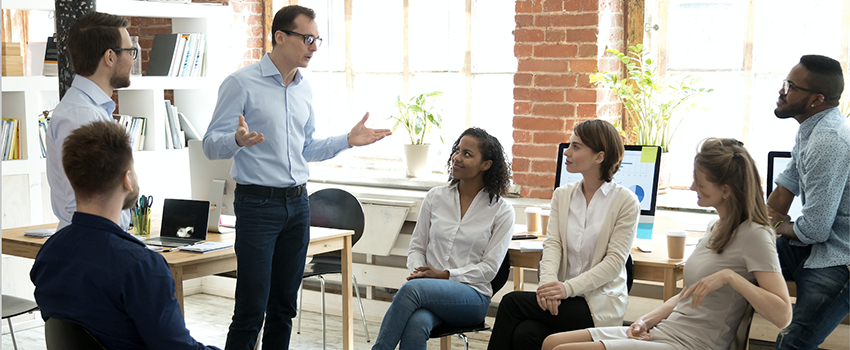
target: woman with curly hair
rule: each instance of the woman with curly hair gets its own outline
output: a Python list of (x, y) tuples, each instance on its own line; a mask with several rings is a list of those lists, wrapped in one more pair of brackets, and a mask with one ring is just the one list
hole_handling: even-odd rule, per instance
[(479, 128), (471, 128), (464, 131), (454, 144), (447, 165), (450, 175), (450, 185), (432, 188), (425, 196), (412, 237), (408, 254), (407, 267), (411, 271), (406, 281), (398, 291), (385, 315), (373, 349), (394, 349), (400, 342), (400, 349), (425, 349), (430, 332), (435, 327), (444, 323), (453, 326), (469, 326), (478, 324), (485, 318), (493, 292), (490, 286), (508, 250), (514, 223), (514, 208), (502, 198), (507, 192), (510, 174), (502, 146), (496, 138)]
[(553, 333), (599, 326), (621, 325), (628, 301), (625, 264), (636, 232), (640, 210), (638, 199), (632, 191), (612, 181), (623, 159), (624, 146), (620, 135), (612, 124), (599, 119), (585, 121), (575, 126), (569, 146), (564, 152), (567, 172), (582, 174), (582, 180), (555, 189), (551, 202), (551, 214), (539, 268), (539, 286), (535, 292), (512, 292), (503, 297), (498, 310), (488, 349), (540, 349), (545, 338)]
[(691, 187), (697, 194), (697, 204), (702, 207), (714, 207), (720, 218), (709, 225), (707, 232), (688, 259), (684, 269), (684, 287), (680, 293), (649, 313), (640, 317), (629, 327), (614, 327), (594, 328), (551, 335), (544, 341), (543, 350), (593, 349), (601, 350), (629, 349), (667, 350), (686, 349), (728, 349), (749, 304), (762, 316), (779, 328), (785, 327), (790, 323), (792, 310), (789, 294), (781, 272), (773, 230), (769, 226), (768, 212), (755, 163), (743, 145), (738, 140), (710, 138), (704, 141), (694, 160), (694, 181)]

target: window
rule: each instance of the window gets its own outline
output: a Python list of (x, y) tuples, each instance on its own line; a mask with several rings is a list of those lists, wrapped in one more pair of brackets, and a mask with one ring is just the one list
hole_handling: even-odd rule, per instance
[[(442, 91), (443, 145), (436, 131), (426, 140), (434, 145), (431, 160), (433, 171), (443, 170), (451, 144), (464, 129), (473, 126), (482, 127), (499, 138), (509, 156), (513, 140), (513, 77), (517, 64), (514, 54), (514, 0), (473, 0), (469, 9), (465, 1), (449, 0), (409, 0), (405, 9), (405, 2), (394, 0), (299, 0), (298, 4), (316, 10), (320, 34), (325, 42), (314, 56), (306, 73), (313, 88), (318, 138), (346, 133), (368, 110), (370, 114), (369, 127), (391, 128), (394, 124), (386, 118), (396, 112), (395, 104), (398, 97), (406, 99), (424, 92)], [(395, 134), (375, 145), (349, 150), (332, 160), (315, 165), (320, 166), (390, 170), (400, 175), (403, 171), (401, 144), (410, 143), (406, 133), (401, 127)], [(351, 16), (345, 15), (347, 6)]]
[[(762, 177), (766, 175), (766, 160), (768, 151), (791, 151), (799, 124), (792, 119), (778, 120), (773, 113), (781, 83), (791, 68), (806, 54), (819, 54), (846, 61), (848, 56), (848, 24), (841, 20), (849, 10), (842, 0), (815, 0), (801, 7), (799, 2), (791, 0), (755, 0), (750, 6), (747, 2), (734, 0), (659, 0), (659, 22), (664, 27), (664, 9), (667, 13), (667, 28), (657, 32), (650, 32), (650, 44), (659, 55), (658, 60), (667, 76), (675, 79), (691, 74), (703, 77), (702, 85), (716, 90), (697, 102), (700, 108), (678, 114), (682, 121), (671, 147), (671, 164), (684, 164), (672, 167), (672, 185), (685, 188), (691, 184), (693, 159), (699, 142), (706, 137), (732, 137), (743, 141), (757, 163)], [(844, 80), (848, 79), (846, 62)], [(747, 45), (749, 35), (752, 44)]]

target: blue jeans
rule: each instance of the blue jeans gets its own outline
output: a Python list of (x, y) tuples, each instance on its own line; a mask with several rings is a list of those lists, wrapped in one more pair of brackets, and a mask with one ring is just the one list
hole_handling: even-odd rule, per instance
[(850, 269), (845, 265), (814, 269), (803, 268), (803, 264), (809, 256), (811, 247), (791, 246), (787, 238), (781, 237), (776, 240), (783, 275), (787, 281), (796, 281), (797, 295), (791, 324), (780, 332), (776, 340), (776, 349), (816, 349), (824, 340), (850, 312), (850, 292), (848, 292), (848, 282), (850, 282)]
[(485, 317), (489, 308), (490, 299), (468, 285), (451, 280), (422, 278), (407, 281), (395, 295), (392, 302), (383, 319), (377, 340), (372, 348), (374, 350), (393, 350), (400, 341), (400, 350), (415, 349), (427, 349), (426, 343), (433, 328), (443, 323), (453, 326), (471, 326), (479, 324)]
[(265, 328), (263, 336), (263, 349), (288, 349), (292, 325), (292, 318), (296, 316), (297, 293), (302, 279), (309, 239), (310, 213), (307, 193), (291, 199), (279, 198), (266, 198), (244, 194), (237, 190), (235, 195), (234, 210), (237, 217), (236, 226), (237, 234), (234, 248), (237, 256), (237, 280), (234, 313), (227, 337), (225, 350), (248, 350), (253, 348), (265, 317)]

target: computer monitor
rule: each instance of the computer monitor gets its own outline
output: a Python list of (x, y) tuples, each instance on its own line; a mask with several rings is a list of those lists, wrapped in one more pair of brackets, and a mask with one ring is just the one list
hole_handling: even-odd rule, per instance
[[(626, 145), (622, 163), (620, 168), (613, 178), (613, 182), (622, 185), (635, 193), (640, 201), (641, 215), (638, 227), (637, 238), (651, 238), (654, 216), (657, 205), (657, 196), (661, 157), (661, 148), (657, 146), (648, 146)], [(582, 180), (582, 174), (569, 173), (566, 168), (564, 151), (569, 147), (569, 143), (560, 143), (558, 151), (558, 166), (556, 172), (555, 189), (560, 186)]]
[[(791, 152), (776, 151), (772, 151), (768, 153), (767, 171), (766, 196), (769, 197), (771, 193), (776, 186), (775, 181), (777, 176), (785, 170), (791, 161)], [(791, 218), (794, 221), (802, 215), (802, 201), (799, 196), (796, 196), (793, 201), (787, 213)]]
[(210, 160), (204, 155), (202, 141), (198, 140), (188, 140), (192, 199), (198, 200), (206, 200), (210, 202), (210, 210), (208, 230), (212, 232), (225, 232), (232, 231), (219, 226), (221, 215), (234, 215), (233, 208), (234, 195), (236, 184), (229, 174), (233, 163), (233, 159), (217, 160)]

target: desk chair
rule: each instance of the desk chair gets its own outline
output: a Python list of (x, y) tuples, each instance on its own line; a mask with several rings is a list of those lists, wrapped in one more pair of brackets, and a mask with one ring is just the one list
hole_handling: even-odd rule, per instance
[(49, 318), (45, 323), (45, 339), (48, 350), (89, 350), (96, 349), (107, 350), (107, 348), (94, 337), (89, 331), (79, 324), (69, 321), (52, 318)]
[(11, 321), (11, 317), (17, 316), (25, 313), (29, 313), (38, 310), (38, 305), (33, 301), (9, 295), (2, 295), (2, 319), (7, 319), (13, 344), (14, 349), (17, 350), (16, 340), (14, 334)]
[[(348, 192), (340, 189), (330, 188), (317, 191), (309, 196), (311, 222), (311, 226), (353, 230), (352, 247), (362, 237), (365, 224), (365, 215), (359, 200)], [(342, 274), (341, 253), (337, 251), (314, 255), (310, 263), (305, 266), (303, 278), (318, 277), (321, 285), (322, 303), (322, 332), (323, 350), (326, 346), (325, 305), (325, 283), (323, 275), (328, 274)], [(369, 335), (356, 277), (352, 275), (354, 287), (358, 302), (366, 336), (366, 341), (370, 342)], [(303, 303), (303, 282), (302, 284), (298, 315), (298, 324), (297, 333), (300, 334), (301, 324), (301, 310)]]
[[(456, 327), (445, 324), (440, 325), (431, 330), (430, 334), (430, 338), (441, 338), (441, 350), (448, 350), (450, 347), (450, 336), (455, 335), (464, 340), (464, 350), (468, 350), (468, 338), (464, 333), (472, 332), (477, 333), (481, 331), (488, 331), (492, 328), (483, 320), (478, 324), (473, 326), (461, 327)], [(494, 295), (503, 287), (507, 280), (511, 269), (509, 253), (506, 252), (505, 257), (495, 277), (491, 282), (491, 287)]]

